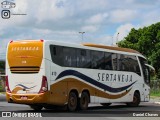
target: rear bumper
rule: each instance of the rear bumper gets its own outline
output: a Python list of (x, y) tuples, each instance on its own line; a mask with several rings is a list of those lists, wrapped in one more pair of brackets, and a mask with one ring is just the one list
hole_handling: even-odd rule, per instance
[[(25, 104), (39, 104), (48, 103), (49, 101), (49, 96), (48, 92), (39, 94), (17, 94), (7, 93), (6, 91), (6, 100), (10, 103)], [(22, 97), (24, 98), (26, 99), (22, 99)]]

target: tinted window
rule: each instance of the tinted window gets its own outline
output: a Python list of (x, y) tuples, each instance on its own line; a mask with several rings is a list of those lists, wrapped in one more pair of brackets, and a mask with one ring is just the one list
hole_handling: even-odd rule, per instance
[(51, 45), (50, 48), (52, 61), (56, 64), (59, 64), (57, 65), (63, 66), (64, 65), (63, 62), (64, 62), (63, 57), (63, 48), (64, 47), (60, 46)]
[(77, 67), (82, 68), (91, 68), (91, 62), (90, 55), (90, 51), (89, 50), (81, 49), (77, 49)]
[(117, 68), (118, 65), (117, 60), (117, 54), (113, 53), (112, 53), (111, 58), (112, 56), (112, 64), (113, 70), (117, 70), (118, 66)]
[[(52, 60), (55, 64), (57, 64), (61, 66), (68, 67), (87, 68), (95, 69), (114, 70), (127, 71), (134, 72), (140, 75), (141, 75), (139, 65), (137, 59), (137, 57), (135, 56), (120, 54), (104, 52), (91, 50), (82, 49), (67, 47), (52, 45), (51, 44), (50, 48)], [(145, 69), (144, 65), (145, 63), (145, 59), (144, 61), (141, 57), (140, 60), (143, 69)], [(147, 70), (143, 70), (144, 74), (148, 74), (144, 72)], [(148, 75), (144, 76), (145, 77)]]
[(119, 65), (119, 70), (124, 71), (130, 71), (130, 62), (128, 58), (128, 56), (124, 55), (118, 55), (119, 57), (118, 61)]
[(126, 55), (119, 54), (121, 55), (117, 55), (119, 56), (118, 59), (119, 66), (119, 70), (123, 71), (127, 71), (134, 72), (140, 75), (140, 70), (138, 62), (136, 56)]
[(104, 67), (104, 69), (107, 70), (112, 70), (112, 54), (110, 53), (105, 53), (104, 64), (105, 62)]
[(140, 75), (141, 75), (139, 66), (138, 61), (136, 56), (129, 56), (130, 66), (130, 71), (134, 72)]
[(96, 51), (91, 51), (91, 68), (96, 69), (104, 69), (104, 52)]
[(64, 66), (69, 67), (76, 67), (77, 66), (76, 63), (77, 65), (76, 58), (76, 49), (74, 48), (67, 47), (63, 47), (63, 51), (64, 61)]

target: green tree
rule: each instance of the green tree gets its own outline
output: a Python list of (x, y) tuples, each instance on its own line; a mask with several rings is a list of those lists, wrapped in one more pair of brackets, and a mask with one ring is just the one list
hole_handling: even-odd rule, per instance
[(121, 47), (129, 48), (134, 49), (138, 51), (143, 54), (143, 55), (147, 57), (148, 61), (153, 65), (156, 71), (157, 78), (160, 78), (160, 22), (153, 24), (147, 27), (141, 28), (137, 30), (134, 28), (133, 27), (127, 37), (125, 37), (122, 41), (118, 42), (118, 46)]
[(3, 73), (5, 72), (5, 62), (4, 61), (0, 61), (0, 72)]

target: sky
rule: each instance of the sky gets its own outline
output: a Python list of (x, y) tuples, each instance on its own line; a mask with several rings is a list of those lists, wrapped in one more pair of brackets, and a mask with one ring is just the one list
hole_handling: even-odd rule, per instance
[[(132, 28), (138, 29), (155, 23), (160, 21), (160, 13), (159, 15), (160, 7), (160, 0), (7, 0), (15, 3), (17, 7), (9, 9), (11, 15), (9, 19), (4, 19), (0, 16), (0, 59), (5, 59), (7, 43), (12, 40), (33, 39), (37, 39), (52, 40), (69, 42), (81, 44), (82, 43), (92, 43), (108, 45), (115, 45), (116, 42), (124, 39)], [(85, 32), (82, 40), (82, 34), (78, 32)], [(0, 11), (5, 10), (1, 5)], [(26, 14), (24, 15), (14, 15), (16, 14)], [(5, 0), (0, 0), (1, 3)]]

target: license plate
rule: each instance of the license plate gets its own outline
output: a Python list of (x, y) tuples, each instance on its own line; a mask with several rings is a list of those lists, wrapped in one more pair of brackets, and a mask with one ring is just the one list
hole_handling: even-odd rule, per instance
[(20, 96), (21, 100), (27, 100), (29, 98), (26, 96), (21, 96), (21, 98)]

